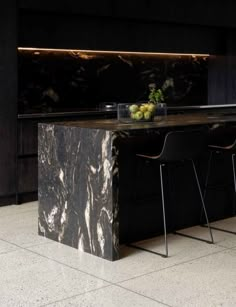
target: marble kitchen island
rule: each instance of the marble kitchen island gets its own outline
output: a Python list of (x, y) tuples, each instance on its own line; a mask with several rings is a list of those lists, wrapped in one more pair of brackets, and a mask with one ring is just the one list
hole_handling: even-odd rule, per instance
[[(126, 199), (127, 203), (132, 202), (136, 194), (134, 182), (137, 174), (127, 179), (125, 175), (121, 175), (121, 165), (125, 159), (125, 155), (131, 151), (121, 149), (129, 147), (129, 143), (135, 140), (133, 148), (139, 148), (138, 139), (146, 147), (145, 139), (150, 140), (156, 147), (158, 139), (163, 140), (160, 131), (164, 133), (170, 129), (200, 125), (212, 125), (216, 123), (236, 122), (235, 116), (210, 116), (202, 115), (175, 115), (169, 116), (164, 120), (157, 120), (145, 123), (121, 123), (116, 120), (97, 120), (53, 123), (47, 124), (39, 124), (39, 184), (39, 234), (48, 238), (111, 261), (119, 259), (120, 233), (122, 224), (123, 234), (123, 241), (130, 241), (125, 236), (131, 231), (132, 221), (139, 219), (134, 216), (129, 217), (125, 210), (120, 215), (120, 208)], [(154, 224), (150, 219), (154, 216), (153, 221), (158, 220), (151, 211), (148, 222), (145, 218), (145, 211), (147, 214), (148, 203), (141, 215), (146, 224)], [(136, 171), (136, 167), (130, 166), (130, 170)], [(133, 199), (129, 198), (131, 188)], [(131, 214), (135, 208), (131, 206), (130, 210)], [(128, 161), (133, 163), (134, 157)], [(158, 180), (154, 185), (158, 187)], [(155, 174), (156, 180), (159, 174)], [(128, 169), (126, 174), (130, 174)], [(148, 236), (148, 231), (144, 236)]]

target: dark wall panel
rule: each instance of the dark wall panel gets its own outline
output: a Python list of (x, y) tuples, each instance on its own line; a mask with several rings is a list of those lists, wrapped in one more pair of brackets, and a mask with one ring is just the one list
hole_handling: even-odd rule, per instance
[(138, 1), (134, 0), (118, 0), (114, 2), (114, 10), (119, 17), (130, 17), (142, 19), (155, 20), (170, 22), (190, 24), (194, 24), (212, 26), (236, 26), (235, 14), (236, 4), (234, 0), (222, 1), (209, 0), (207, 1), (200, 0), (196, 1), (182, 0), (177, 1), (175, 0), (164, 1), (148, 0), (142, 0)]
[(230, 30), (227, 37), (227, 86), (227, 94), (229, 103), (231, 103), (236, 104), (236, 30)]
[(166, 22), (177, 23), (224, 27), (236, 27), (235, 10), (236, 12), (236, 4), (234, 0), (220, 1), (210, 0), (206, 1), (200, 0), (196, 1), (182, 0), (177, 1), (175, 0), (164, 1), (150, 0), (102, 0), (98, 1), (92, 0), (83, 1), (73, 0), (43, 0), (39, 1), (23, 0), (19, 0), (19, 5), (21, 9), (38, 11), (53, 12), (64, 12), (76, 14), (83, 14), (105, 16), (112, 16), (118, 18), (123, 18)]
[(14, 194), (15, 192), (15, 168), (16, 154), (15, 150), (16, 138), (16, 130), (17, 82), (17, 63), (16, 40), (16, 5), (14, 0), (0, 1), (0, 146), (1, 150), (0, 163), (0, 196)]
[(20, 159), (18, 162), (18, 178), (17, 182), (18, 186), (18, 192), (19, 194), (37, 192), (38, 186), (38, 173), (37, 175), (38, 169), (38, 159), (36, 155), (35, 157), (24, 159)]
[(49, 0), (51, 1), (45, 0), (36, 1), (28, 0), (19, 0), (19, 7), (22, 9), (36, 11), (54, 12), (59, 12), (75, 14), (87, 14), (105, 16), (110, 16), (112, 13), (112, 0), (101, 0), (97, 1), (91, 0), (82, 1), (74, 0)]
[(209, 57), (208, 68), (208, 104), (211, 105), (215, 105), (226, 104), (228, 103), (227, 84), (227, 60), (226, 56), (211, 56)]
[(226, 47), (225, 56), (211, 56), (209, 60), (208, 83), (208, 98), (209, 104), (236, 104), (236, 30), (230, 29), (225, 37)]
[(19, 46), (58, 48), (70, 48), (100, 50), (150, 51), (161, 52), (214, 53), (225, 53), (225, 34), (224, 30), (199, 26), (192, 26), (178, 25), (163, 23), (157, 23), (143, 22), (135, 20), (125, 20), (106, 18), (78, 16), (75, 15), (71, 16), (63, 14), (52, 15), (48, 13), (33, 13), (21, 12), (20, 16), (19, 31)]

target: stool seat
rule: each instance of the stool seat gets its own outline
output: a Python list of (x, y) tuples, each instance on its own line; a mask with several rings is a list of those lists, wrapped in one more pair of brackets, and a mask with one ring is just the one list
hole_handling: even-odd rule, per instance
[(208, 146), (209, 149), (213, 151), (228, 153), (229, 154), (236, 153), (236, 140), (231, 144), (226, 146), (222, 146), (210, 144)]
[(161, 152), (156, 155), (148, 155), (140, 153), (136, 153), (137, 157), (159, 162), (160, 164), (160, 174), (161, 190), (162, 200), (163, 222), (164, 229), (165, 247), (165, 253), (159, 253), (155, 252), (130, 244), (129, 246), (135, 247), (164, 257), (168, 257), (168, 250), (167, 233), (166, 226), (165, 203), (164, 191), (163, 178), (163, 168), (166, 164), (171, 163), (190, 161), (192, 165), (200, 196), (203, 210), (205, 215), (207, 225), (208, 225), (210, 236), (210, 241), (177, 232), (174, 233), (209, 243), (214, 243), (211, 228), (209, 222), (199, 181), (195, 165), (193, 159), (197, 157), (207, 148), (205, 131), (199, 130), (187, 130), (185, 131), (172, 131), (166, 134)]

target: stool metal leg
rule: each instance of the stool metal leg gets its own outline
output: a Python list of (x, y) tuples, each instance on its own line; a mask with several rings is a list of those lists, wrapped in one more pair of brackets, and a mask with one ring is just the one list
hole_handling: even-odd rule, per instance
[(191, 160), (195, 176), (199, 192), (202, 204), (202, 206), (205, 216), (206, 220), (210, 235), (211, 241), (203, 239), (188, 235), (177, 232), (174, 233), (181, 235), (182, 236), (183, 236), (198, 240), (206, 242), (212, 244), (214, 243), (211, 227), (209, 222), (205, 205), (201, 189), (197, 173), (194, 161), (192, 160)]
[(151, 250), (145, 248), (132, 244), (128, 244), (128, 246), (134, 248), (138, 249), (154, 254), (167, 258), (168, 256), (168, 246), (167, 237), (166, 224), (165, 207), (164, 191), (163, 184), (163, 177), (162, 168), (164, 165), (165, 164), (160, 164), (160, 175), (161, 189), (162, 201), (163, 219), (164, 231), (165, 249), (165, 254), (157, 252), (155, 252)]
[(232, 154), (232, 158), (231, 156), (232, 160), (232, 167), (233, 171), (234, 185), (234, 191), (236, 194), (236, 183), (235, 168), (235, 154)]
[(163, 186), (163, 180), (162, 167), (165, 165), (161, 164), (160, 165), (160, 174), (161, 186), (162, 202), (163, 218), (164, 231), (165, 245), (166, 252), (165, 256), (168, 257), (168, 246), (167, 237), (166, 224), (165, 207), (164, 189)]
[[(203, 198), (205, 201), (205, 198), (207, 190), (208, 182), (210, 174), (211, 163), (212, 159), (213, 152), (211, 150), (210, 153), (207, 166), (207, 170), (205, 183), (204, 188)], [(202, 223), (203, 212), (203, 208), (202, 208), (200, 216), (200, 223)]]
[(203, 198), (205, 199), (207, 187), (210, 174), (211, 163), (212, 159), (213, 152), (211, 150), (210, 155), (208, 160), (207, 171), (205, 183), (204, 190)]
[(234, 184), (234, 202), (233, 207), (234, 205), (233, 211), (234, 209), (233, 213), (236, 214), (236, 206), (235, 202), (236, 192), (236, 182), (235, 167), (235, 154), (232, 154), (232, 166), (233, 170)]
[(202, 205), (204, 212), (207, 223), (207, 224), (210, 234), (211, 239), (211, 243), (214, 243), (212, 232), (208, 218), (208, 217), (204, 201), (202, 194), (201, 188), (200, 186), (198, 177), (194, 161), (192, 160), (191, 159), (193, 167), (198, 187), (200, 196), (201, 198)]

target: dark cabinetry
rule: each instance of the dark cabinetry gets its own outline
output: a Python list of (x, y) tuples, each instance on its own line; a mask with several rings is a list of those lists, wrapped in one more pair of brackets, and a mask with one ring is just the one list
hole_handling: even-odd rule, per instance
[(222, 1), (216, 1), (212, 0), (206, 1), (201, 0), (197, 1), (182, 0), (178, 1), (172, 0), (167, 1), (145, 0), (131, 0), (127, 1), (123, 0), (103, 0), (99, 1), (91, 0), (84, 1), (68, 0), (63, 0), (59, 1), (55, 0), (48, 1), (44, 0), (40, 1), (19, 0), (19, 8), (23, 10), (46, 12), (54, 14), (62, 13), (65, 14), (75, 14), (86, 15), (103, 16), (125, 19), (134, 19), (151, 21), (197, 25), (224, 27), (229, 27), (236, 26), (235, 14), (236, 4), (234, 0)]
[(15, 196), (15, 156), (16, 120), (17, 98), (17, 66), (16, 43), (16, 12), (15, 1), (9, 0), (9, 1), (0, 1), (0, 204), (5, 203), (4, 197), (8, 198), (7, 202), (11, 201), (11, 198)]
[(35, 12), (31, 13), (23, 11), (20, 15), (19, 22), (19, 45), (27, 47), (56, 48), (95, 50), (145, 51), (160, 52), (197, 53), (223, 54), (225, 51), (225, 30), (195, 25), (179, 24), (164, 22), (149, 22), (142, 20), (123, 18), (104, 18), (100, 16), (55, 15)]
[(17, 142), (16, 179), (16, 185), (17, 183), (16, 192), (16, 203), (29, 200), (33, 200), (37, 199), (37, 184), (38, 186), (37, 177), (37, 127), (39, 120), (37, 119), (26, 119), (18, 119), (18, 127), (17, 132), (18, 135)]
[(188, 24), (192, 24), (208, 26), (236, 26), (236, 20), (235, 22), (234, 12), (236, 5), (233, 1), (226, 1), (226, 2), (210, 0), (211, 1), (201, 1), (203, 0), (195, 1), (183, 0), (177, 1), (173, 0), (167, 1), (145, 0), (136, 1), (134, 0), (127, 1), (123, 0), (114, 1), (114, 11), (116, 16), (124, 18), (132, 18), (150, 20), (164, 22)]
[(231, 1), (224, 3), (212, 1), (202, 1), (193, 2), (185, 0), (177, 1), (171, 0), (167, 2), (151, 0), (129, 1), (119, 0), (88, 1), (84, 2), (72, 0), (66, 1), (46, 1), (34, 2), (27, 0), (19, 0), (19, 46), (78, 49), (139, 51), (197, 53), (223, 54), (225, 50), (225, 41), (226, 27), (236, 26), (236, 22), (233, 15), (236, 4)]
[(104, 16), (110, 16), (112, 11), (112, 0), (102, 0), (98, 1), (90, 0), (85, 1), (67, 0), (49, 0), (51, 1), (43, 0), (39, 1), (23, 0), (19, 0), (19, 8), (26, 10), (46, 12), (57, 13), (85, 14), (90, 14)]

